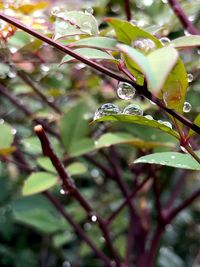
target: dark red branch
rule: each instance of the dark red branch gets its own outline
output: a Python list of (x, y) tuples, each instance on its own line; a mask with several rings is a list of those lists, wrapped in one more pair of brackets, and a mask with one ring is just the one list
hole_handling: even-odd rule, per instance
[(200, 33), (200, 31), (195, 27), (194, 26), (188, 18), (184, 11), (183, 10), (181, 6), (177, 0), (168, 0), (168, 2), (174, 12), (182, 24), (185, 30), (189, 32), (190, 34), (195, 35), (199, 35)]
[(12, 95), (10, 92), (4, 85), (0, 84), (0, 95), (4, 96), (5, 97), (20, 110), (28, 117), (32, 120), (37, 124), (41, 124), (45, 129), (48, 132), (54, 136), (58, 138), (59, 138), (59, 136), (56, 132), (52, 130), (48, 123), (45, 122), (40, 119), (34, 118), (34, 113), (25, 106), (22, 103), (17, 97)]
[(178, 206), (171, 210), (171, 213), (170, 211), (167, 217), (166, 215), (166, 221), (165, 219), (166, 224), (171, 222), (177, 215), (179, 213), (186, 208), (195, 200), (199, 197), (200, 197), (200, 189), (198, 189), (195, 191), (185, 200)]
[(144, 96), (155, 103), (160, 107), (185, 125), (192, 129), (199, 134), (200, 134), (200, 127), (194, 124), (189, 120), (175, 111), (166, 107), (165, 106), (159, 99), (152, 95), (152, 93), (148, 91), (146, 87), (143, 87), (136, 84), (132, 81), (123, 77), (116, 73), (108, 69), (93, 61), (81, 56), (71, 49), (60, 44), (38, 32), (30, 28), (18, 21), (14, 18), (12, 18), (2, 13), (0, 15), (0, 19), (1, 19), (23, 30), (33, 36), (34, 36), (39, 39), (60, 50), (61, 51), (70, 55), (76, 59), (101, 72), (119, 81), (129, 82), (132, 86), (134, 86), (137, 91)]
[(151, 177), (152, 176), (148, 176), (144, 181), (139, 184), (135, 189), (123, 202), (107, 219), (106, 221), (108, 225), (109, 224), (114, 220), (114, 219), (121, 211), (121, 209), (122, 211), (124, 207), (125, 208), (129, 201), (130, 201), (134, 198), (137, 193), (144, 185)]
[(96, 247), (96, 246), (91, 240), (85, 233), (82, 229), (72, 218), (65, 210), (63, 206), (61, 204), (52, 194), (47, 191), (43, 193), (47, 198), (61, 214), (66, 220), (72, 226), (76, 232), (88, 245), (96, 254), (104, 263), (106, 267), (112, 267), (112, 263), (106, 255), (100, 250)]
[(131, 7), (130, 0), (124, 0), (124, 4), (126, 16), (128, 21), (132, 20), (131, 19)]
[(97, 221), (101, 230), (103, 234), (107, 245), (116, 263), (116, 267), (120, 267), (120, 262), (119, 264), (118, 258), (113, 247), (109, 232), (105, 223), (98, 215), (87, 201), (80, 193), (73, 181), (65, 170), (63, 165), (55, 153), (52, 148), (49, 140), (42, 126), (41, 125), (37, 125), (34, 129), (37, 135), (40, 140), (43, 152), (45, 156), (49, 157), (53, 165), (57, 171), (61, 180), (64, 190), (65, 190), (75, 198), (88, 214), (90, 217), (93, 215), (97, 216)]

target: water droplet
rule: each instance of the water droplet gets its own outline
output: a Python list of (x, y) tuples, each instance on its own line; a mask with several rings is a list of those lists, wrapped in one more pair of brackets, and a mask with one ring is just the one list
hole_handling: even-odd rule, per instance
[(129, 105), (123, 110), (123, 114), (137, 115), (141, 116), (143, 115), (143, 111), (139, 105), (135, 104), (131, 104)]
[(124, 82), (119, 82), (117, 90), (117, 94), (119, 97), (120, 98), (124, 100), (129, 100), (133, 98), (134, 98), (135, 94), (136, 91), (134, 87), (128, 83)]
[(137, 49), (141, 51), (142, 52), (147, 53), (155, 49), (156, 47), (155, 43), (150, 39), (144, 38), (140, 38), (138, 39), (133, 41), (132, 46)]
[(61, 21), (58, 23), (58, 27), (65, 30), (68, 29), (69, 25), (66, 21)]
[(190, 112), (192, 107), (190, 103), (188, 102), (184, 102), (183, 111), (183, 112), (187, 113)]
[(4, 124), (4, 119), (0, 119), (0, 124)]
[(97, 169), (92, 169), (91, 171), (91, 175), (93, 178), (97, 178), (100, 174), (99, 170)]
[(150, 115), (145, 115), (144, 117), (148, 119), (149, 120), (153, 120), (153, 117)]
[(104, 243), (105, 241), (105, 239), (102, 235), (99, 240), (100, 240), (101, 243)]
[(153, 4), (154, 0), (143, 0), (142, 3), (146, 6), (151, 6)]
[(92, 214), (90, 218), (92, 220), (90, 221), (94, 223), (97, 222), (97, 218), (98, 219), (96, 215), (94, 214)]
[(132, 20), (129, 22), (135, 26), (137, 25), (137, 21), (133, 19), (134, 20)]
[(162, 0), (163, 3), (166, 4), (168, 3), (168, 0)]
[(86, 64), (82, 63), (77, 63), (79, 64), (76, 64), (75, 68), (78, 70), (80, 70), (86, 67)]
[(156, 105), (156, 103), (154, 103), (154, 102), (150, 100), (150, 102), (152, 105)]
[(7, 75), (8, 75), (8, 77), (12, 79), (16, 77), (17, 75), (15, 71), (10, 70)]
[(91, 29), (92, 31), (92, 27), (91, 23), (90, 23), (86, 21), (86, 22), (83, 23), (81, 27), (81, 31), (82, 30), (87, 33), (91, 35), (92, 34)]
[(200, 55), (200, 49), (198, 49), (197, 52), (198, 55)]
[(163, 37), (159, 39), (163, 46), (165, 46), (170, 44), (170, 39), (166, 37)]
[(175, 159), (175, 156), (173, 155), (172, 154), (171, 159)]
[(167, 121), (164, 121), (161, 123), (168, 127), (172, 129), (172, 124), (171, 123)]
[(89, 223), (85, 223), (83, 226), (84, 230), (89, 231), (92, 227), (93, 226)]
[(189, 31), (188, 30), (184, 30), (184, 34), (187, 36), (190, 36), (191, 35)]
[(11, 47), (10, 50), (13, 55), (14, 53), (19, 49), (15, 47)]
[(145, 20), (144, 20), (140, 20), (137, 22), (137, 26), (139, 27), (143, 27), (148, 24), (147, 23)]
[(104, 116), (111, 115), (115, 115), (121, 113), (121, 112), (120, 108), (116, 105), (111, 103), (107, 103), (105, 104), (104, 104), (95, 112), (94, 119), (95, 120)]
[(60, 188), (60, 194), (63, 195), (67, 195), (69, 193), (67, 191), (62, 188), (61, 190)]
[(13, 128), (12, 128), (11, 132), (14, 136), (16, 134), (17, 130)]
[(40, 67), (40, 69), (44, 72), (48, 72), (50, 68), (49, 67), (49, 66), (45, 64), (41, 64)]
[(188, 81), (189, 83), (193, 81), (193, 76), (190, 72), (187, 76), (188, 77)]
[(64, 261), (62, 265), (62, 267), (70, 267), (71, 266), (70, 262), (66, 261)]
[(184, 146), (180, 146), (180, 148), (183, 152), (188, 154), (188, 152)]
[(92, 7), (88, 7), (87, 9), (86, 7), (85, 13), (88, 14), (93, 14), (94, 12), (93, 8)]
[(188, 17), (189, 21), (193, 22), (195, 20), (195, 16), (193, 15), (192, 15)]

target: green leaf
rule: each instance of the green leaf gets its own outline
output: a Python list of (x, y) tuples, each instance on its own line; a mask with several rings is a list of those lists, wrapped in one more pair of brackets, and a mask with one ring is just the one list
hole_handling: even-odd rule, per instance
[(116, 50), (117, 41), (114, 39), (113, 39), (106, 37), (91, 37), (87, 38), (84, 38), (69, 44), (68, 46), (71, 47), (82, 47), (82, 46), (98, 48), (101, 49)]
[(190, 36), (186, 36), (180, 37), (178, 38), (173, 40), (170, 44), (174, 46), (176, 48), (180, 48), (195, 47), (200, 46), (200, 36), (194, 35), (188, 35)]
[[(200, 114), (198, 114), (195, 119), (193, 123), (200, 127)], [(195, 132), (191, 129), (190, 128), (188, 136), (190, 137), (195, 134), (197, 133)]]
[(87, 110), (87, 106), (82, 102), (81, 102), (67, 111), (61, 119), (60, 122), (60, 132), (62, 141), (67, 152), (72, 156), (73, 154), (73, 148), (81, 139), (86, 138), (87, 135), (89, 130), (87, 120), (84, 119), (84, 115)]
[(132, 115), (125, 115), (121, 114), (119, 115), (115, 115), (105, 116), (98, 119), (94, 121), (93, 122), (112, 121), (117, 121), (127, 123), (132, 123), (137, 124), (144, 125), (159, 129), (173, 136), (178, 139), (179, 137), (178, 133), (176, 132), (172, 129), (168, 127), (163, 124), (159, 123), (159, 122), (154, 120), (150, 120), (142, 116)]
[(14, 218), (18, 223), (22, 223), (29, 226), (33, 227), (37, 230), (44, 233), (49, 234), (51, 234), (58, 231), (66, 229), (67, 225), (66, 221), (65, 223), (60, 217), (59, 219), (48, 211), (39, 207), (37, 209), (31, 210), (24, 212), (14, 212)]
[(147, 80), (149, 90), (156, 93), (160, 91), (164, 84), (170, 72), (175, 65), (178, 59), (178, 54), (176, 50), (174, 48), (170, 47), (164, 47), (156, 50), (152, 52), (146, 56), (139, 52), (135, 49), (129, 46), (125, 45), (118, 45), (118, 47), (122, 53), (126, 54), (129, 57), (138, 65), (141, 70), (141, 71), (145, 76)]
[(37, 163), (37, 164), (45, 170), (51, 172), (56, 173), (56, 171), (51, 161), (48, 157), (40, 157), (36, 159)]
[(164, 85), (162, 89), (162, 97), (167, 107), (175, 110), (182, 114), (183, 112), (183, 107), (185, 100), (188, 84), (188, 79), (186, 70), (184, 65), (181, 59), (179, 59), (177, 63), (174, 68), (173, 68)]
[(1, 123), (0, 126), (1, 131), (0, 132), (0, 155), (6, 155), (11, 153), (16, 149), (13, 147), (11, 147), (12, 141), (13, 143), (14, 135), (12, 133), (12, 128), (9, 124), (5, 123)]
[(94, 150), (94, 141), (91, 139), (87, 138), (83, 138), (83, 139), (78, 140), (72, 144), (69, 151), (69, 155), (72, 157), (75, 157), (83, 155), (90, 152)]
[(149, 33), (138, 27), (134, 25), (129, 22), (122, 20), (114, 18), (107, 18), (104, 20), (110, 24), (114, 29), (116, 33), (117, 37), (118, 40), (125, 43), (129, 45), (131, 45), (133, 41), (140, 38), (144, 38), (151, 39), (155, 44), (157, 48), (161, 48), (162, 46), (161, 42), (155, 37)]
[[(164, 152), (160, 153), (156, 153), (145, 156), (139, 158), (134, 161), (135, 164), (140, 163), (156, 164), (168, 166), (172, 167), (179, 168), (194, 170), (200, 170), (200, 164), (195, 160), (189, 154), (185, 154), (177, 152)], [(200, 156), (200, 152), (195, 153), (199, 156)]]
[(45, 172), (35, 172), (37, 173), (32, 173), (27, 179), (24, 184), (22, 191), (22, 194), (25, 196), (34, 194), (42, 192), (50, 188), (56, 184), (57, 182), (57, 177), (53, 174), (52, 174)]
[(54, 16), (56, 16), (55, 29), (55, 39), (58, 39), (63, 38), (67, 36), (78, 35), (83, 35), (81, 34), (88, 35), (98, 35), (98, 27), (97, 22), (94, 16), (91, 14), (80, 11), (71, 11), (67, 12), (61, 12), (58, 14)]
[[(75, 49), (74, 51), (81, 56), (82, 56), (89, 59), (102, 60), (109, 60), (116, 61), (116, 59), (112, 56), (106, 52), (97, 49), (91, 48), (78, 48), (80, 49)], [(67, 63), (72, 60), (74, 60), (75, 59), (71, 56), (67, 55), (65, 56), (64, 56), (60, 64), (61, 65)]]
[(149, 149), (162, 146), (170, 147), (174, 146), (170, 143), (153, 141), (145, 141), (139, 138), (136, 138), (129, 134), (121, 132), (117, 132), (115, 133), (108, 133), (104, 134), (96, 141), (95, 142), (95, 147), (96, 149), (100, 149), (106, 147), (108, 147), (112, 145), (123, 144), (128, 144), (135, 147), (145, 149), (143, 148)]
[(66, 168), (69, 174), (72, 175), (79, 175), (83, 174), (87, 172), (87, 168), (83, 163), (77, 162), (75, 162), (67, 166), (67, 168)]

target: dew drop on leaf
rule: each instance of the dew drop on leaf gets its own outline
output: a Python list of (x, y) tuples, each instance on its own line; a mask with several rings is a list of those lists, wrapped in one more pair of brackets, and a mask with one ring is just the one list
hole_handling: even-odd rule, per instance
[(188, 77), (188, 81), (189, 83), (193, 81), (193, 75), (189, 73), (187, 76)]
[(94, 121), (95, 120), (104, 116), (113, 115), (115, 115), (121, 113), (121, 112), (120, 108), (116, 105), (111, 103), (105, 103), (107, 104), (103, 104), (100, 108), (99, 107), (95, 113), (94, 117)]
[(172, 129), (172, 124), (171, 123), (167, 121), (163, 121), (162, 124)]
[(136, 90), (135, 89), (135, 88), (128, 83), (124, 82), (119, 82), (117, 90), (117, 94), (119, 97), (120, 98), (124, 100), (129, 100), (133, 98), (134, 98)]
[(144, 117), (148, 119), (149, 120), (153, 120), (153, 117), (150, 115), (145, 115)]
[(163, 37), (159, 39), (163, 46), (165, 46), (170, 44), (170, 39), (166, 37)]
[(190, 112), (192, 107), (190, 103), (188, 102), (184, 102), (183, 108), (183, 112), (188, 113)]
[(125, 108), (123, 111), (123, 114), (136, 115), (142, 116), (143, 115), (143, 111), (139, 105), (137, 104), (131, 104), (126, 107)]
[(147, 53), (155, 49), (156, 47), (155, 43), (150, 39), (146, 38), (140, 38), (138, 39), (133, 41), (132, 46), (137, 49), (141, 51), (142, 52)]
[(12, 128), (11, 132), (14, 136), (16, 134), (17, 130), (14, 128)]

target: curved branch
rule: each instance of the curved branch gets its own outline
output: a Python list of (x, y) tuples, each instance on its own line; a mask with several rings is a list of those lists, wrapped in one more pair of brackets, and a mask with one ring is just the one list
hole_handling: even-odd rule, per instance
[(28, 27), (14, 18), (12, 18), (2, 13), (0, 13), (0, 19), (1, 19), (23, 30), (33, 36), (37, 38), (67, 54), (95, 69), (119, 81), (122, 81), (127, 82), (133, 86), (134, 86), (138, 93), (142, 95), (155, 103), (164, 110), (171, 115), (197, 133), (200, 134), (200, 127), (194, 124), (189, 120), (175, 111), (171, 109), (169, 109), (157, 98), (150, 92), (149, 92), (147, 86), (143, 87), (136, 84), (132, 81), (110, 70), (91, 60), (81, 56), (79, 54), (67, 47), (58, 43), (50, 38)]

